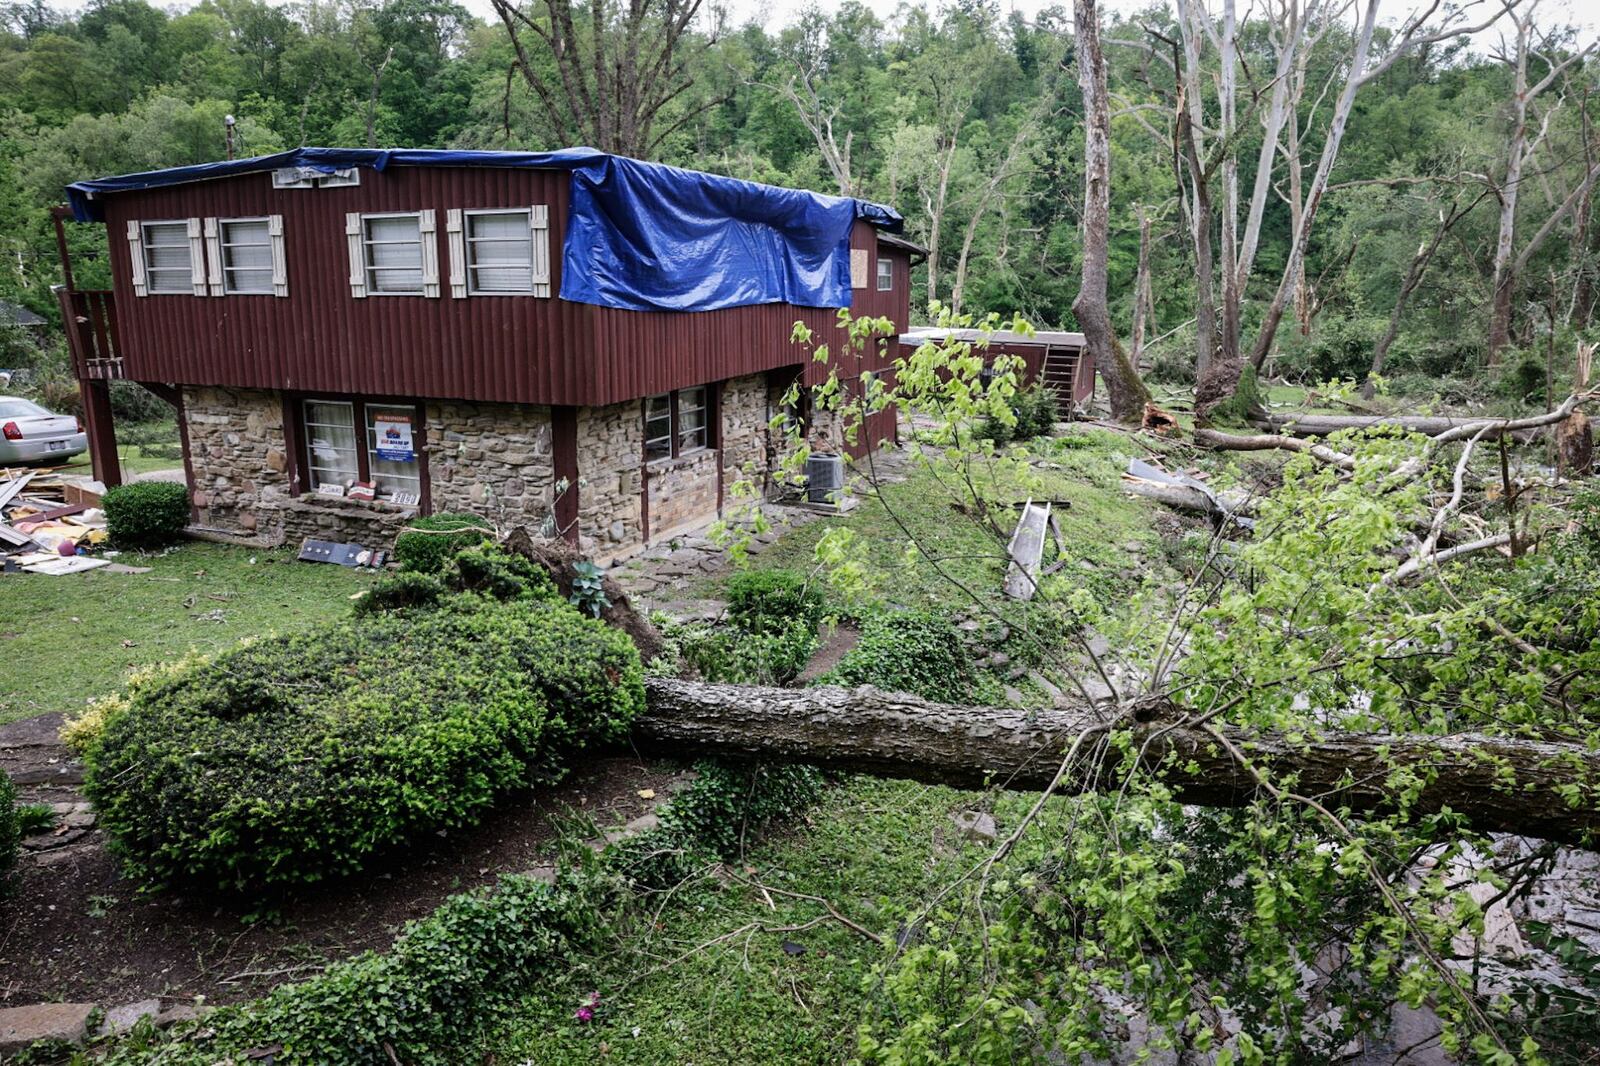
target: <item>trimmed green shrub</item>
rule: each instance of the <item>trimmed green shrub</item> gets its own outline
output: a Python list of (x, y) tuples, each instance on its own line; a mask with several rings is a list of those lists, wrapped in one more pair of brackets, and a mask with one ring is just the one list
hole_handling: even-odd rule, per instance
[(550, 602), (559, 601), (559, 591), (550, 575), (540, 566), (524, 556), (508, 552), (491, 542), (459, 551), (446, 569), (444, 580), (449, 587), (459, 592), (481, 592), (500, 600), (510, 600), (525, 596)]
[(495, 887), (449, 897), (432, 915), (407, 925), (388, 954), (367, 953), (337, 964), (307, 982), (281, 986), (254, 1003), (220, 1008), (163, 1036), (122, 1040), (102, 1061), (117, 1066), (159, 1061), (166, 1066), (199, 1066), (224, 1061), (244, 1061), (249, 1050), (277, 1044), (271, 1059), (279, 1063), (331, 1063), (386, 1066), (397, 1060), (415, 1066), (438, 1066), (459, 1061), (465, 1041), (485, 1032), (525, 995), (529, 984), (574, 953), (599, 943), (603, 910), (615, 880), (586, 874), (564, 876), (553, 886), (522, 875), (504, 875)]
[(113, 487), (104, 494), (102, 505), (105, 513), (110, 541), (119, 548), (154, 549), (177, 543), (190, 519), (190, 501), (185, 485), (169, 482), (147, 481)]
[(404, 569), (429, 574), (437, 574), (444, 570), (452, 557), (459, 552), (495, 538), (493, 528), (485, 518), (467, 514), (441, 513), (416, 519), (396, 537), (394, 556)]
[(0, 899), (7, 895), (9, 875), (15, 863), (22, 833), (18, 809), (15, 800), (15, 788), (5, 772), (0, 770)]
[(963, 702), (970, 696), (974, 679), (974, 668), (955, 628), (944, 617), (932, 612), (888, 612), (871, 615), (863, 625), (860, 640), (821, 682), (851, 686), (872, 685), (884, 690), (906, 692), (943, 702)]
[(745, 570), (734, 574), (727, 580), (728, 612), (730, 620), (748, 633), (758, 634), (790, 628), (790, 622), (803, 622), (813, 630), (821, 621), (824, 610), (823, 595), (802, 573), (786, 569)]
[(560, 755), (588, 743), (619, 738), (644, 705), (642, 667), (627, 637), (560, 604), (525, 598), (504, 603), (465, 594), (430, 610), (369, 615), (319, 632), (260, 640), (214, 658), (150, 676), (110, 713), (86, 752), (86, 790), (131, 875), (157, 884), (188, 883), (238, 890), (281, 888), (351, 873), (407, 842), (471, 824), (503, 793), (560, 777)]
[(355, 604), (355, 615), (360, 616), (392, 611), (436, 606), (448, 591), (443, 581), (431, 575), (407, 571), (403, 571), (376, 582)]

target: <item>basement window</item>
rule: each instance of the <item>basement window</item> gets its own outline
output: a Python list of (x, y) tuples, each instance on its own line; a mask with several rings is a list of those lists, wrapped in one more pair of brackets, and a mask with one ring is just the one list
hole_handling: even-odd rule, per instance
[(302, 407), (308, 492), (326, 495), (347, 495), (359, 483), (372, 485), (373, 498), (398, 505), (415, 506), (420, 502), (423, 476), (417, 442), (420, 420), (415, 406), (362, 400), (306, 399)]
[(692, 454), (715, 445), (710, 386), (700, 386), (647, 397), (644, 406), (644, 458), (647, 463)]
[(188, 226), (185, 221), (147, 222), (142, 225), (142, 247), (147, 291), (153, 293), (176, 294), (190, 294), (193, 290), (193, 271), (192, 248)]

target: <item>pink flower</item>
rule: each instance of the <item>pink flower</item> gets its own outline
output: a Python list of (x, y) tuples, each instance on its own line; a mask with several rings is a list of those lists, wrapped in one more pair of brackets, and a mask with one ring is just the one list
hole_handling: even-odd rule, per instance
[(575, 1015), (578, 1020), (585, 1023), (591, 1022), (594, 1017), (594, 1011), (592, 1007), (586, 1005), (578, 1008)]

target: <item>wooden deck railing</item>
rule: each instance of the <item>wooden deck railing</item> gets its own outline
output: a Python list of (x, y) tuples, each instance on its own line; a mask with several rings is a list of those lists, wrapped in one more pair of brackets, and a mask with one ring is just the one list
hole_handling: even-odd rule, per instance
[(123, 371), (114, 313), (113, 293), (108, 290), (72, 290), (62, 286), (54, 286), (59, 301), (75, 374), (80, 379), (122, 379)]

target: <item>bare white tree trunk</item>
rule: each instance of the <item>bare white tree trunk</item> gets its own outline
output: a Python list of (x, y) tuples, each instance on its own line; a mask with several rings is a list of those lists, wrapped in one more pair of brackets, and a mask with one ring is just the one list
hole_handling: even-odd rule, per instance
[(1521, 11), (1508, 11), (1515, 30), (1511, 54), (1502, 53), (1499, 58), (1513, 69), (1513, 86), (1506, 169), (1499, 193), (1500, 213), (1493, 267), (1493, 299), (1488, 340), (1488, 360), (1491, 366), (1498, 363), (1501, 352), (1509, 342), (1513, 303), (1519, 266), (1515, 253), (1516, 217), (1526, 163), (1548, 130), (1548, 114), (1533, 147), (1528, 142), (1528, 120), (1531, 103), (1553, 84), (1568, 67), (1586, 57), (1595, 47), (1593, 43), (1559, 63), (1550, 62), (1546, 76), (1530, 86), (1528, 71), (1530, 57), (1536, 54), (1534, 19), (1539, 0), (1534, 0)]
[(1316, 171), (1305, 196), (1303, 208), (1292, 235), (1290, 252), (1281, 281), (1264, 317), (1249, 360), (1258, 371), (1271, 350), (1281, 320), (1303, 274), (1305, 256), (1319, 207), (1340, 149), (1355, 98), (1362, 86), (1378, 78), (1411, 49), (1478, 32), (1493, 24), (1503, 13), (1514, 10), (1517, 0), (1503, 0), (1503, 6), (1483, 22), (1471, 25), (1452, 24), (1432, 33), (1423, 33), (1423, 21), (1441, 6), (1434, 0), (1405, 22), (1392, 39), (1387, 56), (1370, 64), (1372, 42), (1379, 14), (1380, 0), (1367, 0), (1357, 26), (1346, 80), (1335, 104)]

